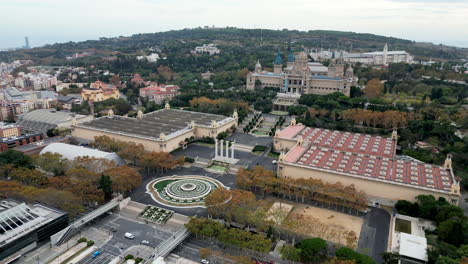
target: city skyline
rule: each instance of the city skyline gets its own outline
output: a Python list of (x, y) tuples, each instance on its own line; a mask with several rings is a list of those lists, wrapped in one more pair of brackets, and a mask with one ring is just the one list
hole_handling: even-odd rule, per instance
[[(46, 0), (39, 2), (28, 0), (22, 0), (13, 2), (2, 1), (0, 5), (5, 11), (4, 19), (0, 23), (0, 34), (2, 38), (0, 49), (24, 46), (24, 37), (29, 36), (31, 47), (71, 41), (82, 41), (108, 37), (127, 36), (140, 33), (149, 33), (213, 25), (221, 27), (230, 26), (242, 28), (289, 29), (306, 30), (332, 30), (368, 33), (417, 41), (463, 47), (468, 47), (468, 35), (459, 34), (468, 26), (464, 16), (468, 11), (468, 0), (449, 0), (450, 6), (447, 1), (435, 0), (361, 0), (350, 5), (346, 1), (338, 0), (325, 2), (296, 0), (290, 1), (281, 0), (248, 2), (243, 0), (235, 2), (226, 0), (222, 1), (203, 0), (196, 3), (184, 0), (165, 2), (154, 0), (139, 0), (130, 2), (123, 0), (112, 1), (104, 0), (97, 2), (85, 0), (78, 5), (71, 1)], [(13, 14), (24, 14), (20, 17)], [(324, 13), (319, 10), (329, 10)], [(109, 12), (101, 10), (113, 10)]]

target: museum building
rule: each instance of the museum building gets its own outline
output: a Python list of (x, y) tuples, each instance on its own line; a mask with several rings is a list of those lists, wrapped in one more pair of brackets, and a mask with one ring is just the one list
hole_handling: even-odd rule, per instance
[(454, 176), (452, 166), (451, 155), (447, 156), (445, 163), (441, 166), (426, 163), (396, 155), (397, 137), (397, 132), (393, 131), (391, 138), (364, 134), (308, 127), (297, 123), (293, 117), (289, 126), (274, 135), (274, 150), (281, 153), (278, 162), (278, 176), (288, 178), (312, 178), (321, 180), (332, 184), (340, 182), (344, 185), (354, 185), (357, 190), (365, 192), (370, 200), (380, 204), (392, 206), (399, 200), (415, 201), (415, 197), (419, 195), (432, 195), (436, 197), (443, 197), (452, 204), (458, 204), (460, 196), (460, 179)]
[(190, 139), (197, 139), (205, 137), (215, 138), (220, 132), (228, 132), (237, 126), (238, 118), (237, 110), (233, 112), (232, 118), (220, 115), (181, 110), (171, 108), (167, 103), (164, 109), (159, 110), (145, 114), (139, 111), (136, 118), (127, 117), (114, 115), (112, 111), (109, 111), (108, 115), (90, 121), (77, 124), (73, 126), (72, 136), (81, 141), (93, 141), (96, 136), (107, 136), (114, 139), (127, 142), (133, 142), (137, 144), (142, 144), (147, 151), (158, 151), (170, 152), (176, 149), (186, 147)]

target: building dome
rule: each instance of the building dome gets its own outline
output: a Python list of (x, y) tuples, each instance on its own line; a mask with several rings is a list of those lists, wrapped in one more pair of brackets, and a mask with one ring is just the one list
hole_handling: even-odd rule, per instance
[(44, 148), (40, 153), (41, 154), (48, 153), (46, 152), (52, 153), (56, 153), (69, 160), (73, 160), (78, 157), (85, 157), (85, 156), (93, 158), (99, 158), (106, 159), (110, 161), (114, 161), (115, 165), (124, 165), (125, 163), (122, 158), (121, 158), (115, 153), (101, 151), (96, 149), (79, 146), (63, 143), (52, 143)]

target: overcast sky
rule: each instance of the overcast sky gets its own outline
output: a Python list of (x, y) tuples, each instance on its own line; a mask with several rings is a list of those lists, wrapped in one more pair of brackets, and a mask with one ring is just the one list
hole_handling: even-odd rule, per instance
[(427, 41), (457, 46), (468, 47), (468, 0), (0, 0), (0, 48), (17, 47), (24, 45), (24, 36), (29, 36), (31, 46), (38, 46), (50, 43), (96, 39), (100, 37), (126, 36), (138, 33), (156, 32), (209, 25), (224, 26), (233, 26), (245, 28), (292, 29), (307, 30), (322, 29), (370, 33), (419, 41)]

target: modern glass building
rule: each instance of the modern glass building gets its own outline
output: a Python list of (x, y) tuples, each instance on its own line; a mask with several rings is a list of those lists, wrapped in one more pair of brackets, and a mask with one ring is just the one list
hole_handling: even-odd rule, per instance
[(64, 228), (68, 225), (68, 213), (38, 204), (31, 205), (8, 199), (0, 201), (0, 261), (4, 261), (8, 263), (18, 258), (23, 254), (35, 248), (39, 242), (49, 239), (51, 235), (56, 233)]

